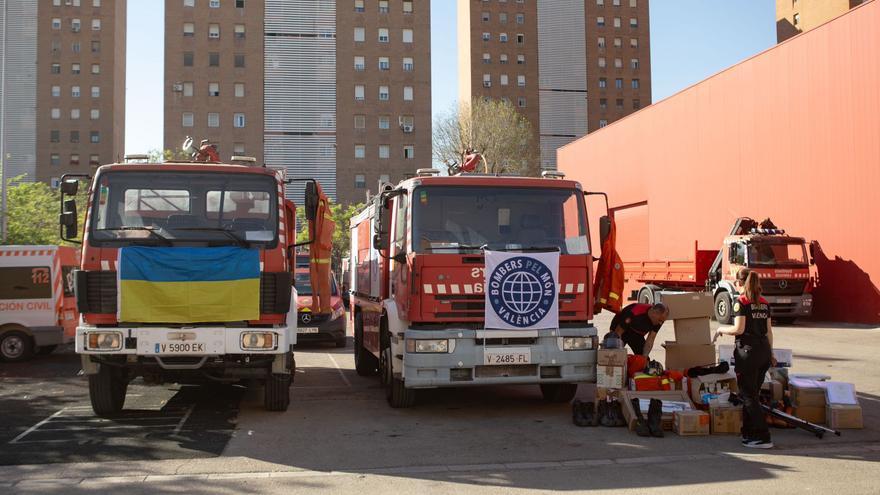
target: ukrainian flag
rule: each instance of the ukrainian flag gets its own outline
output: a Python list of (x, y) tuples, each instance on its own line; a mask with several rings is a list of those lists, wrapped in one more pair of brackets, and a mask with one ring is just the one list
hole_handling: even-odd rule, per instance
[(134, 246), (121, 248), (119, 254), (119, 320), (123, 322), (158, 323), (182, 323), (223, 322), (259, 319), (260, 269), (259, 250), (231, 246), (207, 248)]

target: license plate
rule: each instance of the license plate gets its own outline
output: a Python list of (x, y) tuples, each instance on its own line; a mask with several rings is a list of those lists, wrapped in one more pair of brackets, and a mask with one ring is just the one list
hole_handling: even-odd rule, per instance
[(206, 353), (206, 343), (192, 342), (183, 343), (175, 342), (170, 342), (168, 343), (155, 343), (154, 353), (158, 354), (202, 354)]
[(486, 348), (484, 351), (484, 365), (500, 365), (523, 364), (530, 364), (531, 360), (531, 348)]
[(297, 333), (302, 334), (310, 334), (319, 333), (319, 328), (315, 327), (301, 327), (297, 329)]
[(782, 304), (788, 304), (792, 302), (792, 299), (788, 298), (778, 298), (776, 301), (777, 303)]

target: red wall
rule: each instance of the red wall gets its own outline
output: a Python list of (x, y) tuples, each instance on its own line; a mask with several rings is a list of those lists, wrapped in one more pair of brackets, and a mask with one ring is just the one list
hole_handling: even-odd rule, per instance
[[(815, 315), (817, 319), (880, 323), (880, 92), (880, 2), (870, 2), (824, 25), (789, 40), (677, 94), (559, 149), (558, 166), (571, 178), (581, 181), (586, 190), (608, 192), (612, 208), (647, 202), (647, 206), (635, 206), (619, 228), (620, 250), (626, 262), (631, 253), (643, 253), (652, 259), (692, 259), (695, 238), (704, 249), (718, 247), (737, 216), (749, 216), (759, 220), (769, 216), (788, 233), (817, 241)], [(595, 215), (605, 206), (592, 198), (588, 203)], [(646, 229), (643, 233), (623, 233), (626, 228)]]

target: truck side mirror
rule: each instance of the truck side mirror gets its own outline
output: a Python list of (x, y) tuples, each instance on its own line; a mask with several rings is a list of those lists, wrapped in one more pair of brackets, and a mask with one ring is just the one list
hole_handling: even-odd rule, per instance
[(60, 187), (62, 194), (71, 196), (75, 196), (77, 194), (79, 181), (75, 179), (67, 179), (61, 182)]
[(387, 249), (390, 241), (390, 233), (388, 228), (389, 222), (389, 215), (390, 213), (387, 200), (382, 194), (376, 196), (374, 210), (374, 231), (373, 244), (376, 249)]
[(317, 216), (317, 210), (319, 201), (316, 184), (313, 182), (307, 182), (305, 188), (305, 208), (304, 215), (308, 221), (314, 221)]
[(816, 249), (816, 245), (815, 241), (809, 243), (809, 261), (810, 265), (815, 265)]
[(605, 216), (600, 217), (599, 222), (600, 232), (600, 242), (603, 246), (610, 233), (611, 227), (611, 220), (609, 216), (605, 215)]
[(78, 219), (77, 211), (77, 207), (75, 199), (69, 199), (64, 201), (63, 206), (63, 211), (59, 216), (59, 222), (62, 228), (62, 239), (67, 240), (75, 240), (78, 234), (78, 227), (77, 223)]

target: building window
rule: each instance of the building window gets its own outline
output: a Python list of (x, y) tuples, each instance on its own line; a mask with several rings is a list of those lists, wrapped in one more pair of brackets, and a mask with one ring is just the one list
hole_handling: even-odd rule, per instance
[(55, 166), (59, 166), (60, 164), (60, 155), (56, 153), (52, 153), (50, 157), (51, 165)]
[(366, 12), (365, 11), (364, 4), (364, 0), (355, 0), (354, 3), (354, 11), (360, 13)]
[(186, 37), (193, 37), (194, 35), (194, 24), (192, 23), (188, 23), (188, 22), (183, 24), (183, 36)]
[(61, 49), (61, 45), (60, 41), (54, 40), (51, 43), (51, 49), (53, 54), (59, 54)]
[(525, 65), (525, 56), (526, 55), (521, 54), (517, 55), (517, 65)]
[(194, 84), (191, 82), (185, 82), (182, 84), (183, 96), (186, 97), (192, 97), (193, 95), (194, 88)]
[(235, 83), (234, 86), (234, 96), (238, 98), (243, 98), (245, 95), (245, 84), (243, 83)]
[(413, 99), (413, 87), (409, 86), (404, 86), (403, 91), (403, 97), (404, 101), (412, 101)]
[(620, 28), (621, 26), (621, 19), (618, 17), (614, 17), (613, 22), (614, 29), (615, 28)]
[(244, 39), (246, 36), (246, 29), (244, 24), (235, 24), (234, 29), (234, 37), (237, 39)]
[(524, 24), (524, 14), (517, 14), (516, 17), (516, 23), (521, 25)]
[(360, 189), (364, 189), (366, 186), (365, 176), (362, 174), (356, 174), (355, 177), (355, 188)]
[(517, 78), (517, 83), (519, 87), (525, 87), (526, 85), (526, 80), (525, 75), (518, 75)]
[(390, 117), (388, 116), (379, 116), (378, 119), (378, 128), (382, 130), (386, 130), (390, 129)]
[(186, 7), (194, 7), (195, 3), (195, 0), (183, 0), (183, 6)]
[(220, 94), (219, 83), (217, 82), (209, 82), (208, 86), (208, 95), (211, 96), (219, 96)]
[(363, 42), (365, 39), (365, 29), (362, 27), (355, 27), (354, 30), (354, 41), (357, 42)]
[(101, 92), (99, 86), (92, 86), (91, 89), (91, 96), (92, 98), (96, 98), (100, 97)]
[(390, 145), (384, 144), (383, 145), (379, 145), (378, 151), (378, 155), (380, 159), (389, 159), (390, 157)]
[(382, 101), (388, 101), (390, 98), (389, 86), (379, 86), (379, 100)]
[(358, 101), (363, 101), (365, 98), (365, 89), (363, 85), (356, 85), (355, 88), (355, 99)]
[(637, 28), (638, 26), (638, 22), (637, 18), (630, 18), (630, 27), (633, 28)]
[(637, 0), (629, 0), (629, 6), (632, 8), (636, 8), (637, 6)]
[(209, 39), (219, 39), (220, 37), (220, 28), (219, 24), (209, 24), (208, 35)]
[(508, 63), (508, 58), (507, 54), (501, 54), (499, 57), (499, 63), (505, 65)]
[(604, 27), (605, 25), (605, 19), (603, 16), (599, 16), (598, 18), (597, 16), (597, 26), (600, 27)]
[(599, 127), (602, 128), (608, 125), (608, 121), (605, 119), (600, 119), (599, 122)]
[(603, 89), (607, 87), (607, 79), (603, 77), (598, 79), (598, 87)]
[(414, 128), (414, 116), (410, 115), (404, 115), (399, 118), (399, 123), (404, 133), (411, 133)]
[(71, 154), (69, 160), (69, 165), (74, 166), (78, 166), (79, 164), (79, 154)]
[(100, 117), (100, 110), (98, 109), (91, 109), (90, 112), (90, 119), (93, 120), (98, 120)]
[(81, 45), (79, 41), (78, 41), (71, 43), (71, 49), (73, 53), (80, 53), (81, 49)]
[(184, 52), (183, 55), (183, 66), (186, 67), (192, 67), (194, 62), (194, 56), (193, 52)]
[(621, 78), (616, 78), (615, 81), (615, 88), (618, 89), (622, 89), (623, 87), (623, 79)]
[(630, 64), (632, 69), (638, 69), (639, 67), (639, 61), (637, 58), (633, 58), (632, 60), (631, 58)]
[(359, 159), (364, 159), (365, 157), (365, 145), (360, 144), (356, 144), (358, 145), (355, 145), (354, 154), (354, 158)]
[(364, 129), (365, 127), (365, 123), (366, 119), (365, 115), (355, 115), (354, 118), (354, 128), (357, 129)]
[(402, 65), (405, 72), (411, 72), (414, 70), (414, 66), (413, 59), (409, 57), (405, 57), (404, 56)]
[(220, 118), (219, 113), (207, 113), (207, 123), (208, 127), (212, 128), (216, 128), (220, 126)]
[(70, 131), (69, 135), (69, 139), (70, 143), (75, 143), (73, 144), (79, 143), (80, 140), (79, 135), (79, 131), (75, 130), (74, 131)]
[(56, 30), (60, 30), (61, 28), (61, 19), (59, 18), (53, 18), (51, 22), (52, 29)]
[(405, 145), (403, 148), (404, 159), (414, 159), (414, 146), (412, 145)]
[(402, 34), (402, 39), (403, 43), (413, 43), (413, 30), (411, 29), (403, 29)]
[(50, 142), (55, 143), (61, 142), (60, 141), (60, 131), (58, 130), (51, 130), (50, 133)]
[(209, 0), (209, 7), (212, 8), (219, 8), (220, 6), (220, 0)]
[(378, 9), (379, 13), (383, 13), (385, 14), (389, 13), (389, 9), (388, 2), (387, 0), (380, 0), (378, 4)]
[(357, 71), (361, 71), (365, 70), (365, 60), (363, 56), (355, 56), (354, 59), (354, 70)]
[(214, 67), (218, 67), (220, 64), (220, 53), (218, 52), (210, 52), (209, 55), (209, 66)]
[(602, 68), (606, 67), (606, 61), (605, 57), (599, 57), (597, 61), (598, 65), (598, 67)]
[(598, 6), (604, 6), (604, 0), (596, 0), (597, 7)]
[(491, 75), (489, 74), (483, 74), (483, 87), (487, 88), (491, 87)]
[(490, 64), (491, 62), (491, 55), (488, 53), (483, 53), (482, 58), (483, 63), (486, 64)]
[(387, 57), (379, 57), (379, 70), (385, 71), (390, 70), (390, 59)]
[(638, 99), (633, 99), (632, 106), (633, 110), (639, 110), (641, 107), (640, 100)]
[(640, 87), (640, 83), (639, 79), (635, 78), (636, 79), (632, 79), (631, 84), (631, 88), (634, 89), (639, 89)]
[(239, 68), (244, 68), (245, 66), (245, 55), (243, 54), (235, 54), (234, 57), (234, 67)]
[(604, 109), (603, 110), (607, 108), (607, 98), (601, 98), (600, 97), (599, 102), (600, 109)]
[(80, 74), (81, 70), (80, 64), (78, 63), (73, 63), (71, 66), (71, 73), (76, 75)]
[(74, 32), (80, 32), (81, 30), (81, 23), (80, 19), (76, 18), (75, 18), (71, 20), (71, 30)]
[(91, 23), (92, 30), (95, 31), (100, 31), (101, 29), (101, 20), (99, 19), (93, 19)]
[(245, 0), (236, 0), (236, 8), (240, 8), (240, 9), (245, 7)]
[(518, 100), (518, 106), (521, 108), (525, 108), (526, 106), (526, 98), (524, 97), (519, 97)]
[(615, 58), (614, 63), (615, 68), (619, 68), (618, 69), (622, 68), (622, 60), (619, 58)]
[(517, 40), (517, 44), (521, 45), (524, 44), (524, 34), (517, 34), (516, 38)]
[(622, 98), (618, 98), (617, 100), (616, 98), (616, 109), (619, 110), (623, 110), (624, 108), (624, 101)]
[(620, 0), (613, 0), (612, 2), (613, 6), (620, 6)]
[(614, 38), (614, 47), (617, 48), (621, 48), (622, 46), (622, 39), (618, 37)]
[(605, 48), (606, 46), (605, 38), (603, 37), (598, 37), (597, 42), (598, 49), (599, 48)]
[(484, 22), (489, 22), (490, 20), (490, 13), (488, 12), (482, 12), (481, 17), (481, 21)]
[(413, 12), (413, 2), (410, 0), (404, 0), (403, 3), (403, 12), (405, 15), (412, 14)]
[(91, 73), (94, 74), (100, 74), (100, 64), (92, 64), (91, 67)]
[(246, 124), (245, 114), (243, 113), (234, 113), (233, 120), (233, 127), (236, 128), (244, 128)]
[(81, 93), (81, 91), (80, 86), (72, 86), (71, 89), (71, 97), (75, 98), (79, 98)]
[(61, 65), (58, 63), (53, 63), (51, 66), (51, 73), (54, 74), (60, 74), (61, 72)]
[(637, 48), (638, 46), (638, 39), (636, 38), (630, 38), (630, 44), (631, 48)]
[(508, 23), (508, 18), (507, 13), (506, 13), (503, 12), (498, 14), (499, 22), (499, 23), (503, 25)]
[(507, 33), (500, 33), (499, 36), (499, 42), (504, 43), (505, 43), (509, 40), (508, 39)]
[(245, 152), (245, 147), (244, 143), (234, 143), (233, 148), (233, 152), (237, 155), (243, 155)]
[(491, 34), (487, 32), (483, 32), (482, 35), (482, 40), (485, 41), (490, 41), (491, 37)]
[(390, 42), (389, 41), (389, 30), (386, 28), (379, 28), (378, 31), (378, 41), (384, 43)]
[(98, 131), (90, 131), (90, 141), (92, 144), (96, 144), (100, 143), (100, 132)]
[(92, 166), (99, 166), (100, 164), (100, 160), (99, 155), (95, 154), (91, 154), (90, 156), (90, 160), (89, 165)]
[(79, 120), (80, 116), (80, 109), (76, 108), (70, 110), (70, 119), (73, 120)]
[(95, 41), (91, 41), (91, 52), (94, 53), (100, 53), (101, 49), (101, 45), (100, 41), (94, 40)]
[(51, 89), (51, 95), (54, 97), (60, 97), (61, 95), (61, 87), (59, 86), (52, 86)]

